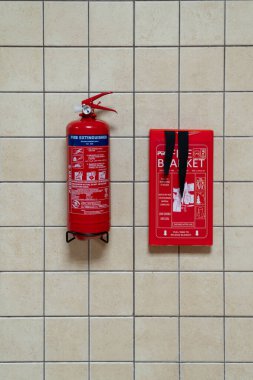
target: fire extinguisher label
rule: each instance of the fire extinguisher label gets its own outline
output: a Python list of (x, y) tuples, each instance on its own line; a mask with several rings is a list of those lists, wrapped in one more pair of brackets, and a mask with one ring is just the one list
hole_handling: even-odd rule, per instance
[(68, 153), (69, 157), (68, 176), (68, 185), (70, 212), (75, 214), (88, 215), (98, 215), (108, 213), (109, 209), (109, 170), (108, 166), (109, 156), (109, 139), (108, 135), (68, 135)]

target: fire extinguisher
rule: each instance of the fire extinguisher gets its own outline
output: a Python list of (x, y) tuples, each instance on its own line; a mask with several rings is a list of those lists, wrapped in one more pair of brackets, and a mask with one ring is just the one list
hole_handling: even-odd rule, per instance
[(104, 92), (82, 101), (80, 106), (76, 107), (76, 112), (80, 112), (80, 120), (71, 121), (67, 126), (67, 160), (68, 176), (67, 180), (68, 202), (68, 230), (66, 233), (66, 240), (68, 243), (76, 238), (80, 240), (85, 240), (93, 238), (99, 238), (108, 244), (109, 239), (110, 219), (110, 190), (109, 183), (110, 179), (109, 156), (109, 125), (103, 121), (96, 119), (95, 109), (116, 112), (116, 110), (102, 106), (93, 102), (97, 99), (113, 92)]

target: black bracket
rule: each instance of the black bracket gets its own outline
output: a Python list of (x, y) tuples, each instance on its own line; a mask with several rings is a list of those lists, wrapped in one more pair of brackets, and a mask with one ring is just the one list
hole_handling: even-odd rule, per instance
[(88, 238), (93, 238), (99, 236), (100, 236), (100, 240), (101, 240), (106, 243), (110, 242), (109, 241), (109, 234), (108, 232), (92, 233), (86, 234), (73, 231), (67, 231), (66, 234), (66, 242), (69, 243), (75, 239), (77, 237), (75, 236), (80, 236)]

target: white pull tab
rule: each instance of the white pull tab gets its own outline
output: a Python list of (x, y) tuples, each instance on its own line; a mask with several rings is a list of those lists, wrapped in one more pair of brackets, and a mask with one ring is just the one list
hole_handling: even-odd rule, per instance
[(76, 106), (74, 108), (74, 112), (78, 113), (76, 112), (82, 112), (83, 109), (81, 105)]

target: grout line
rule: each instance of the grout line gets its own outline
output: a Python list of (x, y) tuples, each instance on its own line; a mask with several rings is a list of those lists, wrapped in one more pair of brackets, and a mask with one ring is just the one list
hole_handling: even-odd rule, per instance
[[(41, 90), (15, 90), (17, 91), (11, 90), (0, 90), (0, 94), (44, 94), (42, 93), (49, 94), (57, 94), (61, 95), (66, 94), (83, 94), (88, 92), (87, 88), (82, 90), (82, 91), (78, 90), (74, 91), (62, 90), (50, 90), (52, 91), (47, 90), (43, 91)], [(222, 94), (225, 90), (181, 90), (180, 93), (183, 94)], [(162, 90), (144, 90), (140, 91), (136, 90), (134, 94), (177, 94), (179, 90), (170, 90), (166, 91)], [(226, 90), (225, 92), (231, 94), (236, 94), (253, 93), (253, 90)], [(132, 95), (134, 91), (114, 90), (113, 91), (114, 94), (120, 94), (124, 95), (125, 94)], [(103, 89), (91, 90), (89, 94), (95, 94), (99, 92), (103, 92)], [(202, 0), (205, 1), (207, 0)]]
[(135, 73), (136, 75), (135, 68), (135, 25), (136, 17), (135, 0), (133, 0), (132, 4), (133, 8), (133, 84), (132, 82), (133, 88), (133, 179), (134, 179), (132, 192), (133, 196), (133, 211), (132, 209), (133, 215), (133, 380), (137, 379), (136, 378), (136, 352), (135, 348), (136, 344), (136, 339), (135, 332), (136, 328), (135, 321), (135, 301), (136, 297), (135, 296), (135, 205), (136, 201), (135, 198), (135, 184), (136, 178), (135, 167), (136, 163), (135, 160), (136, 159), (135, 152), (136, 132), (135, 115), (136, 117), (135, 106), (135, 92), (136, 88), (135, 83)]
[[(42, 48), (49, 49), (107, 49), (127, 49), (131, 50), (133, 45), (0, 45), (0, 48), (5, 49), (5, 48), (10, 49), (44, 49)], [(135, 49), (178, 49), (179, 45), (175, 44), (173, 45), (135, 45)], [(207, 49), (211, 48), (216, 49), (216, 48), (220, 49), (224, 48), (224, 44), (196, 45), (184, 44), (186, 45), (180, 45), (180, 49), (181, 48), (186, 49), (196, 48), (203, 49)], [(227, 44), (226, 47), (231, 48), (252, 48), (253, 44)], [(202, 0), (205, 1), (207, 0)]]
[[(111, 318), (122, 319), (129, 318), (127, 319), (132, 319), (133, 315), (132, 314), (126, 315), (120, 315), (116, 314), (108, 315), (104, 315), (88, 314), (83, 315), (46, 315), (0, 315), (0, 320), (3, 319), (45, 319), (56, 318), (60, 319), (67, 318), (73, 318), (78, 319), (76, 318), (87, 319), (100, 319), (102, 318), (107, 319)], [(205, 318), (205, 319), (209, 318), (209, 319), (213, 318), (223, 320), (224, 316), (223, 312), (218, 315), (199, 315), (181, 314), (179, 318), (197, 318), (201, 319)], [(178, 314), (164, 315), (143, 315), (135, 315), (135, 318), (144, 318), (153, 319), (160, 318), (158, 319), (165, 318), (178, 319)], [(226, 315), (226, 318), (231, 319), (253, 319), (252, 313), (251, 315)], [(92, 360), (87, 360), (90, 361)]]
[[(179, 46), (178, 49), (178, 128), (180, 131), (181, 123), (181, 92), (180, 94), (181, 88), (181, 34), (181, 1), (179, 0), (178, 5), (178, 39)], [(181, 380), (181, 276), (180, 272), (181, 268), (180, 255), (180, 246), (178, 246), (178, 359), (179, 363), (178, 368), (178, 372), (179, 380)]]
[[(187, 273), (198, 274), (205, 273), (216, 274), (231, 273), (235, 274), (244, 273), (253, 273), (253, 269), (251, 270), (225, 270), (221, 269), (213, 270), (203, 270), (185, 269), (180, 271), (181, 274)], [(111, 273), (129, 273), (129, 274), (133, 273), (133, 270), (116, 269), (114, 270), (93, 269), (92, 271), (90, 268), (90, 273), (98, 274)], [(45, 269), (45, 273), (69, 273), (73, 274), (74, 273), (78, 274), (79, 273), (88, 273), (89, 269), (78, 270), (74, 270), (68, 269), (70, 270)], [(172, 270), (152, 270), (138, 269), (140, 270), (135, 269), (135, 273), (156, 273), (154, 274), (162, 273), (178, 273), (178, 269)], [(44, 273), (44, 269), (40, 270), (1, 270), (0, 272), (1, 274), (8, 273), (37, 273), (39, 274)], [(176, 251), (175, 253), (169, 253), (172, 255), (176, 255)], [(188, 253), (185, 255), (189, 255)]]

